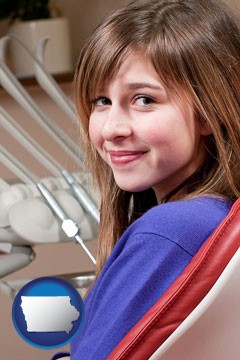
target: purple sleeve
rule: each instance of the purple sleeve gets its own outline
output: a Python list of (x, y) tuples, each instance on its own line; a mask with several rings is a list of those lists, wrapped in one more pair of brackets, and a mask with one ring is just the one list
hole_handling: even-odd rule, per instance
[(86, 307), (85, 331), (75, 338), (71, 346), (71, 352), (72, 360), (104, 360), (126, 334), (155, 302), (182, 271), (191, 260), (191, 256), (177, 245), (168, 240), (152, 234), (142, 234), (134, 237), (131, 242), (111, 265), (107, 272), (103, 273), (91, 294), (85, 303)]

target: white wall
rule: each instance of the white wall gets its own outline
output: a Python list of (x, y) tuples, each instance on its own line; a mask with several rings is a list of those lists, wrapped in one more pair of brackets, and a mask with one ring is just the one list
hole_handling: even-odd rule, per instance
[(90, 1), (82, 0), (58, 0), (58, 4), (59, 4), (63, 12), (70, 20), (71, 31), (72, 35), (73, 51), (74, 57), (76, 57), (84, 41), (93, 30), (98, 24), (105, 15), (111, 11), (120, 7), (126, 4), (130, 1), (128, 0), (94, 0)]

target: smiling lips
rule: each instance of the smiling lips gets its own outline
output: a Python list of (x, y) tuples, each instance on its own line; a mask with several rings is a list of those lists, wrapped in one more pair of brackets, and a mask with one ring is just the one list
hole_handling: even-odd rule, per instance
[(114, 165), (122, 165), (127, 164), (138, 159), (143, 156), (146, 152), (147, 151), (139, 151), (121, 150), (110, 150), (108, 151), (107, 151), (110, 157), (111, 163)]

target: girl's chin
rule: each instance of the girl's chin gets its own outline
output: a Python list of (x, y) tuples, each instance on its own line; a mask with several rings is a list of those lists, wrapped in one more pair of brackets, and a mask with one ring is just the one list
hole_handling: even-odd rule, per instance
[(124, 191), (136, 193), (137, 192), (141, 192), (145, 190), (147, 190), (152, 187), (140, 185), (136, 186), (136, 184), (133, 186), (128, 185), (130, 184), (124, 184), (119, 182), (119, 183), (116, 181), (117, 184), (120, 189)]

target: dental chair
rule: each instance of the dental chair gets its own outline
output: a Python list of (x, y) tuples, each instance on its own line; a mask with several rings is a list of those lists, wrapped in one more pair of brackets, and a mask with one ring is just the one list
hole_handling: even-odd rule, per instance
[(138, 360), (165, 360), (237, 360), (240, 355), (240, 225), (240, 198), (233, 205), (231, 211), (220, 225), (200, 249), (189, 265), (165, 293), (128, 333), (109, 356), (107, 360)]

